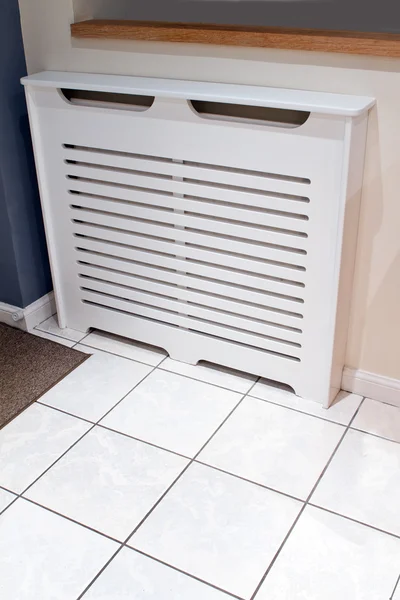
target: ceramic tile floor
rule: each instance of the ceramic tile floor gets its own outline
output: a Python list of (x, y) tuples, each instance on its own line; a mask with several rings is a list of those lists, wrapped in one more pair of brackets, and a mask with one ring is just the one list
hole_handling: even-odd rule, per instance
[(329, 412), (252, 377), (220, 369), (176, 363), (161, 351), (97, 332), (86, 335), (68, 329), (60, 331), (53, 316), (32, 333), (92, 354), (90, 358), (0, 432), (0, 599), (7, 600), (228, 600), (400, 600), (400, 418), (400, 409), (342, 392)]

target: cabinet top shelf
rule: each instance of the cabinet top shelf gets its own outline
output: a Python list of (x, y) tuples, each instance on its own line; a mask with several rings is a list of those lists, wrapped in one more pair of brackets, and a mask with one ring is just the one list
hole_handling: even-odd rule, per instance
[(127, 76), (49, 71), (43, 72), (22, 78), (21, 83), (26, 86), (72, 89), (127, 94), (148, 95), (158, 97), (208, 101), (276, 108), (291, 110), (301, 110), (315, 113), (357, 117), (370, 109), (375, 103), (375, 98), (368, 97), (300, 90), (245, 85), (165, 79)]

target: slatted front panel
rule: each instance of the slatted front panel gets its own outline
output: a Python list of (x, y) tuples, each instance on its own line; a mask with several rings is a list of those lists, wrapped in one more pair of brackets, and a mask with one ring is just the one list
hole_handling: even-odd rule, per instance
[(163, 323), (273, 354), (289, 361), (302, 361), (303, 310), (310, 223), (310, 179), (287, 176), (283, 173), (266, 173), (170, 159), (166, 157), (145, 156), (67, 144), (62, 147), (70, 202), (69, 213), (72, 224), (79, 275), (81, 299), (86, 304)]

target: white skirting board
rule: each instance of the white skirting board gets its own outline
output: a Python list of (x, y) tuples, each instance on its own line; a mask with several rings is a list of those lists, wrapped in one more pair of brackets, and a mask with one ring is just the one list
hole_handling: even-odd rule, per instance
[(52, 292), (44, 296), (25, 308), (21, 308), (10, 305), (4, 303), (0, 303), (0, 323), (4, 323), (25, 331), (29, 331), (48, 318), (55, 314), (56, 308), (53, 291)]
[(342, 389), (351, 392), (379, 401), (400, 407), (400, 380), (386, 377), (360, 370), (345, 368), (343, 372), (342, 383)]

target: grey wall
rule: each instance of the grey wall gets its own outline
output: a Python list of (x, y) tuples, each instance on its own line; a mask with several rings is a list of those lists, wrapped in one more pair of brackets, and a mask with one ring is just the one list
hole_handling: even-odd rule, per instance
[(38, 193), (24, 92), (19, 80), (26, 72), (18, 5), (18, 0), (0, 0), (1, 15), (0, 24), (0, 301), (24, 308), (52, 289)]
[(131, 19), (157, 21), (171, 21), (279, 27), (306, 28), (400, 33), (400, 0), (145, 0), (74, 0), (74, 5), (76, 20), (91, 18)]

